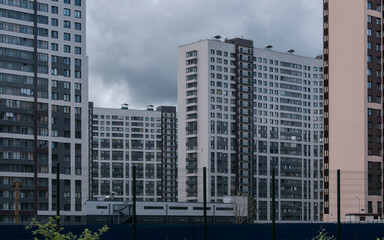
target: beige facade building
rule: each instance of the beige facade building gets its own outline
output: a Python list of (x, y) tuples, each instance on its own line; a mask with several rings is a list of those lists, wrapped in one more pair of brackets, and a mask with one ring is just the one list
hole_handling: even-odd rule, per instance
[(324, 131), (324, 221), (337, 221), (337, 180), (336, 173), (339, 168), (341, 172), (341, 221), (345, 221), (346, 214), (357, 213), (370, 213), (382, 215), (382, 203), (383, 199), (382, 190), (382, 108), (382, 49), (381, 45), (382, 33), (382, 10), (381, 1), (375, 0), (324, 0)]

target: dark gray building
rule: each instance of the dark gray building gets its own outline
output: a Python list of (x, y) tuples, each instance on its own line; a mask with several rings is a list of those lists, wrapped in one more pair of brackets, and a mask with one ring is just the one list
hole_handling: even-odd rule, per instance
[(176, 107), (170, 106), (161, 106), (156, 109), (161, 112), (162, 153), (162, 167), (163, 171), (162, 180), (162, 201), (168, 202), (169, 201), (177, 201), (177, 116)]

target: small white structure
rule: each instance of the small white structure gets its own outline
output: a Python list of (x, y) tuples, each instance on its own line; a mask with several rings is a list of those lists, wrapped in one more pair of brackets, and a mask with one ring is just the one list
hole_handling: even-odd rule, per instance
[(375, 214), (357, 213), (346, 214), (346, 220), (347, 222), (356, 223), (371, 223), (384, 222), (379, 215), (380, 214)]

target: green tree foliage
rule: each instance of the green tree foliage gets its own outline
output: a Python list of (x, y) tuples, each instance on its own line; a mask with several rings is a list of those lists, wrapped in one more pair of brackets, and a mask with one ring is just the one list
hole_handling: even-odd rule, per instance
[(312, 239), (313, 240), (335, 240), (337, 239), (333, 236), (328, 236), (328, 234), (325, 229), (321, 227), (319, 231), (317, 236)]
[[(108, 230), (108, 226), (104, 226), (96, 232), (93, 232), (86, 228), (79, 237), (70, 232), (66, 233), (60, 233), (65, 229), (57, 225), (61, 217), (54, 217), (56, 218), (51, 217), (47, 223), (43, 224), (40, 223), (34, 219), (32, 221), (26, 228), (26, 230), (30, 230), (34, 236), (40, 236), (47, 240), (99, 240), (102, 234)], [(35, 237), (35, 240), (40, 239), (37, 237)]]

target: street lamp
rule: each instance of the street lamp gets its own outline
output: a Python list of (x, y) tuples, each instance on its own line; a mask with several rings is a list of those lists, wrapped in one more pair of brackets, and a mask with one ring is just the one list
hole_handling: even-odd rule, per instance
[(358, 213), (360, 213), (361, 210), (360, 205), (360, 198), (356, 196), (357, 200), (358, 198), (359, 204), (359, 209)]
[[(105, 196), (104, 201), (114, 201), (114, 195), (116, 194), (113, 190), (110, 195)], [(112, 223), (111, 222), (110, 220), (111, 216), (111, 205), (109, 202), (108, 207), (108, 224)]]

